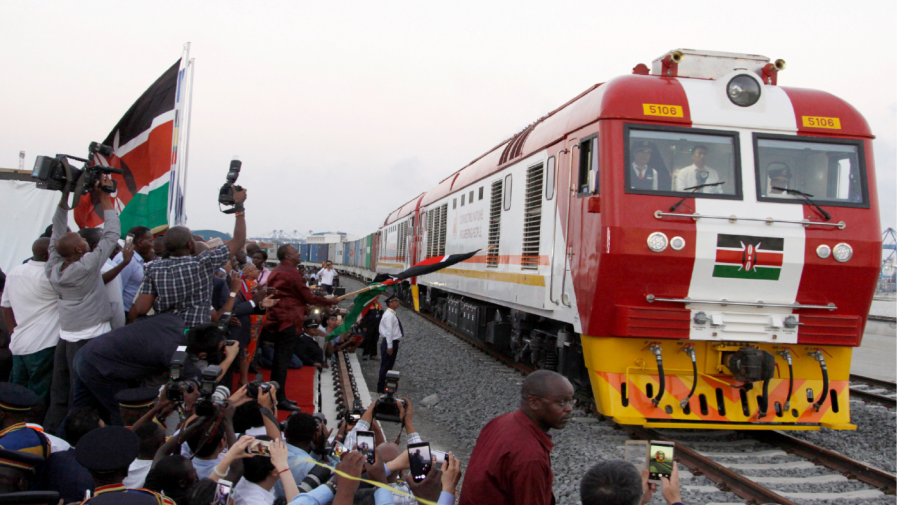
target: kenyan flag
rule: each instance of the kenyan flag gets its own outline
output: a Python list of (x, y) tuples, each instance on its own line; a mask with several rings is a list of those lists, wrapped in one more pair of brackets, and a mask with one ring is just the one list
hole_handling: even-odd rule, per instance
[(784, 238), (718, 234), (716, 256), (713, 277), (778, 281), (783, 262)]

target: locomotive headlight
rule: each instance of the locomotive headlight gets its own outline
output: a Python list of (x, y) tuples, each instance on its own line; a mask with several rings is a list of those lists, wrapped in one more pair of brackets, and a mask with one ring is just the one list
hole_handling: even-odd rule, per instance
[(747, 107), (753, 105), (759, 100), (761, 92), (760, 86), (756, 80), (745, 74), (737, 76), (730, 80), (727, 86), (727, 94), (730, 101), (736, 105), (743, 107)]
[(846, 262), (851, 259), (853, 254), (853, 250), (849, 244), (845, 243), (838, 243), (833, 249), (833, 256), (836, 261), (842, 262)]
[(650, 249), (655, 252), (662, 252), (667, 248), (668, 244), (668, 240), (667, 236), (663, 233), (659, 232), (654, 232), (649, 235), (647, 240), (647, 244)]
[(683, 249), (686, 244), (685, 239), (679, 236), (675, 236), (670, 240), (670, 244), (671, 248), (678, 251)]
[(824, 244), (822, 244), (818, 246), (816, 250), (817, 254), (820, 258), (824, 259), (828, 258), (831, 254), (831, 250), (829, 246)]

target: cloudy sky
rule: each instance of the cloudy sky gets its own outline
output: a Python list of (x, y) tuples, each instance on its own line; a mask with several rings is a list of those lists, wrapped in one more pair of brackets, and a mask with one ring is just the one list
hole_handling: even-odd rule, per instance
[(196, 63), (187, 206), (190, 227), (231, 231), (233, 219), (217, 212), (216, 197), (231, 158), (237, 154), (244, 163), (240, 182), (249, 189), (248, 220), (251, 235), (268, 235), (273, 230), (341, 230), (361, 236), (374, 230), (390, 212), (523, 127), (595, 83), (606, 81), (677, 47), (760, 54), (788, 61), (780, 85), (823, 89), (850, 102), (865, 116), (877, 138), (874, 145), (883, 227), (896, 225), (896, 5), (894, 1), (740, 2), (491, 2), (442, 2), (49, 2), (3, 1), (0, 62), (0, 167), (14, 168), (23, 149), (30, 169), (36, 155), (81, 154), (91, 140), (102, 140), (137, 97), (180, 56), (183, 43), (189, 41)]

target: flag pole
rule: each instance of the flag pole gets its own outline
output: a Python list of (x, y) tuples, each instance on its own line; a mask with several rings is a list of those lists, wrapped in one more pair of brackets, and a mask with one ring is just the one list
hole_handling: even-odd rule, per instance
[(345, 294), (336, 298), (338, 300), (342, 300), (352, 296), (378, 288), (384, 286), (381, 284), (373, 284), (357, 291)]
[(188, 168), (190, 130), (192, 122), (192, 102), (193, 82), (195, 67), (195, 58), (190, 58), (188, 67), (190, 75), (188, 94), (188, 98), (186, 120), (187, 125), (184, 145), (183, 170), (183, 182), (182, 195), (180, 205), (180, 221), (178, 225), (186, 225), (186, 216), (184, 210), (186, 207), (186, 192)]

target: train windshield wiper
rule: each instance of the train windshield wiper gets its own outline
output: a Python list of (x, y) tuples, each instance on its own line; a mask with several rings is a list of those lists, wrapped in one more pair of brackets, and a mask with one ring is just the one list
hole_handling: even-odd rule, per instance
[(814, 206), (818, 211), (827, 221), (831, 220), (831, 216), (816, 203), (809, 198), (815, 195), (808, 194), (794, 189), (790, 189), (779, 187), (772, 187), (771, 189), (782, 191), (789, 194), (796, 195), (800, 196), (804, 198), (808, 204)]
[[(727, 181), (721, 181), (714, 183), (707, 183), (691, 187), (685, 188), (684, 191), (688, 191), (690, 190), (694, 193), (705, 187), (719, 186), (725, 183)], [(685, 200), (689, 196), (685, 196), (674, 205), (670, 207), (670, 212), (674, 212)]]

